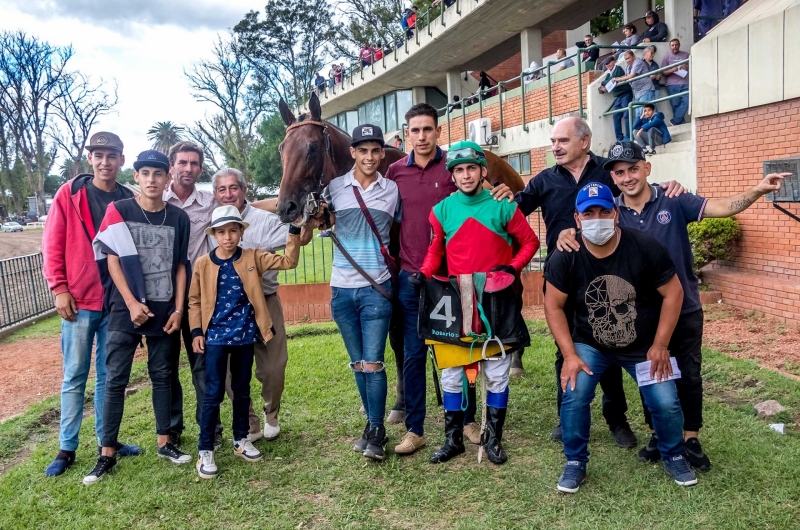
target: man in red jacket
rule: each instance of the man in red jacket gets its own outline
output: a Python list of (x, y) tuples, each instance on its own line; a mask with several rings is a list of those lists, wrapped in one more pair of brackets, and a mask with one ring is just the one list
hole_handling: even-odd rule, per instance
[[(103, 429), (103, 406), (106, 378), (106, 335), (108, 315), (104, 308), (104, 294), (94, 253), (92, 243), (109, 204), (114, 201), (134, 197), (132, 192), (116, 182), (119, 170), (124, 165), (123, 144), (117, 135), (107, 132), (98, 132), (93, 135), (86, 147), (93, 174), (82, 174), (64, 184), (55, 195), (44, 229), (42, 248), (44, 259), (43, 273), (55, 298), (55, 306), (62, 319), (62, 330), (63, 379), (61, 392), (60, 451), (46, 470), (46, 476), (59, 476), (74, 463), (83, 412), (84, 394), (90, 368), (93, 343), (96, 339), (95, 371), (96, 377), (94, 397), (96, 434), (99, 442)], [(134, 456), (142, 453), (138, 446), (118, 444), (116, 453), (122, 456)]]

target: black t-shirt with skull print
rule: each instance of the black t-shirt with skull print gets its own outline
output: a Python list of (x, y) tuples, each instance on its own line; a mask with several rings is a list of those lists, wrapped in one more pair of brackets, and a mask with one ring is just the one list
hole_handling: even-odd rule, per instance
[(583, 244), (578, 252), (554, 251), (545, 273), (545, 280), (554, 287), (572, 298), (575, 310), (572, 338), (575, 343), (586, 344), (602, 352), (643, 356), (652, 345), (658, 327), (662, 298), (657, 289), (669, 282), (676, 272), (667, 250), (655, 239), (639, 231), (620, 228), (620, 242), (614, 254), (600, 260), (589, 252)]

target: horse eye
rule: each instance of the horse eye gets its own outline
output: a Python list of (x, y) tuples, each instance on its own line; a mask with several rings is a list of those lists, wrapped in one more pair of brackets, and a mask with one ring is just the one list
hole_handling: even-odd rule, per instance
[(319, 149), (319, 145), (316, 143), (312, 143), (310, 144), (309, 145), (308, 152), (308, 156), (311, 156), (316, 155)]

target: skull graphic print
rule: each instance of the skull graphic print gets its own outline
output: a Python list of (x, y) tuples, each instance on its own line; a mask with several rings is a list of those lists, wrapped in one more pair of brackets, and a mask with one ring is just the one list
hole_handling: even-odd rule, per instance
[(603, 275), (594, 279), (587, 288), (585, 294), (585, 301), (588, 311), (588, 320), (592, 330), (594, 338), (602, 345), (612, 348), (622, 348), (634, 342), (637, 337), (635, 323), (637, 314), (635, 306), (636, 298), (636, 292), (630, 283), (620, 277), (612, 275)]

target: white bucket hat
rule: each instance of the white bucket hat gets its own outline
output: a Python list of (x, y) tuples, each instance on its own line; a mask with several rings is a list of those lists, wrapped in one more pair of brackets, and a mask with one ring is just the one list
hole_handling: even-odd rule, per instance
[(249, 223), (243, 220), (239, 211), (237, 208), (231, 205), (217, 207), (212, 214), (212, 220), (210, 226), (205, 229), (205, 233), (208, 235), (213, 236), (213, 230), (216, 228), (232, 222), (240, 223), (245, 228), (249, 227)]

